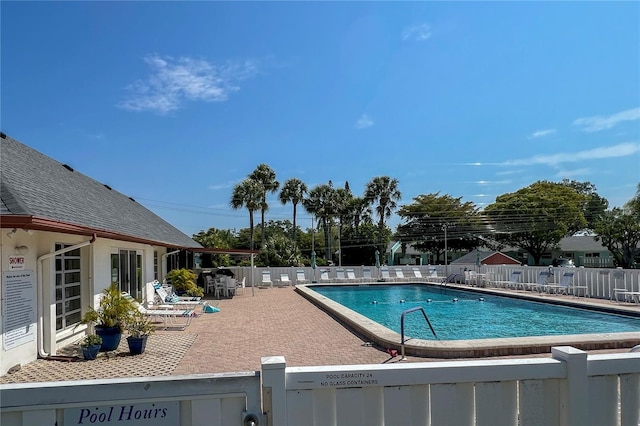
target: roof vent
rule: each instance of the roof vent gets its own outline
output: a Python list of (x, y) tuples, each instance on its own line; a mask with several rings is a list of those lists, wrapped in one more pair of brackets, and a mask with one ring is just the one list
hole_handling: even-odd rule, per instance
[(113, 190), (112, 189), (109, 185), (105, 184), (102, 185), (109, 190)]
[(72, 167), (66, 164), (62, 164), (64, 165), (62, 166), (68, 170), (73, 172), (75, 170)]
[(130, 200), (134, 202), (136, 201), (134, 198), (130, 197), (129, 198)]
[(6, 139), (7, 135), (5, 133), (1, 132), (0, 133), (0, 138), (5, 139)]

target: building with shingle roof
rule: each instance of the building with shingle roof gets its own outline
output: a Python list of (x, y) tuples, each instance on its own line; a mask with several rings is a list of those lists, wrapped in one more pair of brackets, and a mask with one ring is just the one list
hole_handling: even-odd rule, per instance
[(86, 333), (87, 327), (78, 323), (89, 305), (94, 305), (103, 290), (115, 281), (121, 289), (142, 300), (148, 299), (145, 283), (162, 278), (167, 271), (167, 257), (179, 250), (198, 250), (201, 245), (130, 197), (43, 154), (4, 134), (0, 134), (0, 219), (2, 250), (2, 355), (0, 363), (0, 374), (5, 374), (11, 367), (35, 360), (37, 356), (54, 355), (58, 348), (79, 339)]

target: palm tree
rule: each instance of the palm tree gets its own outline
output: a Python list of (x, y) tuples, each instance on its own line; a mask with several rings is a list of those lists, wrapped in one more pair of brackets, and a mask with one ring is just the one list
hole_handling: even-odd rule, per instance
[(276, 179), (276, 173), (266, 164), (260, 164), (248, 177), (261, 185), (262, 193), (262, 197), (260, 209), (261, 211), (261, 224), (262, 228), (261, 237), (261, 244), (263, 245), (265, 241), (265, 213), (268, 209), (268, 205), (266, 199), (267, 192), (275, 193), (279, 187), (279, 183)]
[(326, 184), (322, 184), (316, 186), (309, 191), (307, 198), (304, 199), (302, 203), (307, 212), (319, 218), (321, 224), (324, 232), (325, 246), (325, 257), (327, 260), (331, 260), (330, 247), (330, 224), (336, 212), (335, 205), (335, 189), (330, 185)]
[[(398, 188), (398, 180), (387, 176), (380, 176), (374, 178), (367, 183), (364, 196), (369, 201), (372, 206), (377, 202), (375, 210), (379, 218), (378, 226), (381, 237), (385, 224), (385, 219), (389, 218), (394, 210), (397, 206), (396, 202), (401, 199), (401, 193)], [(380, 241), (380, 252), (383, 253), (385, 252), (382, 241)]]
[(230, 203), (231, 208), (237, 210), (245, 206), (249, 212), (250, 220), (250, 249), (254, 250), (254, 212), (262, 206), (263, 200), (263, 189), (261, 185), (254, 180), (247, 178), (235, 186), (232, 195)]
[(307, 185), (299, 179), (295, 178), (291, 178), (284, 182), (279, 197), (280, 200), (283, 205), (290, 201), (293, 205), (293, 223), (292, 238), (294, 242), (296, 238), (296, 227), (297, 205), (303, 201), (304, 197), (307, 192)]

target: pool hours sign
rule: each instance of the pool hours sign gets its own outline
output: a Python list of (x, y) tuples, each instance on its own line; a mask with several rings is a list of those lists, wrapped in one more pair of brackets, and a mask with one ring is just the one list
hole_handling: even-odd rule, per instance
[(141, 403), (131, 404), (98, 406), (66, 409), (64, 413), (64, 425), (110, 425), (115, 424), (127, 426), (150, 425), (157, 426), (168, 425), (175, 425), (179, 424), (179, 402), (175, 401), (163, 402)]

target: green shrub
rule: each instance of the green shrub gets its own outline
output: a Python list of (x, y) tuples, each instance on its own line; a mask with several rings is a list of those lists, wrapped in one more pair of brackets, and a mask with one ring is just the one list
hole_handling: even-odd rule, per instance
[(202, 297), (204, 294), (202, 289), (196, 285), (196, 281), (197, 277), (195, 273), (187, 269), (184, 268), (180, 269), (174, 269), (167, 274), (167, 279), (171, 281), (171, 285), (176, 293), (185, 293), (191, 296), (195, 296)]

